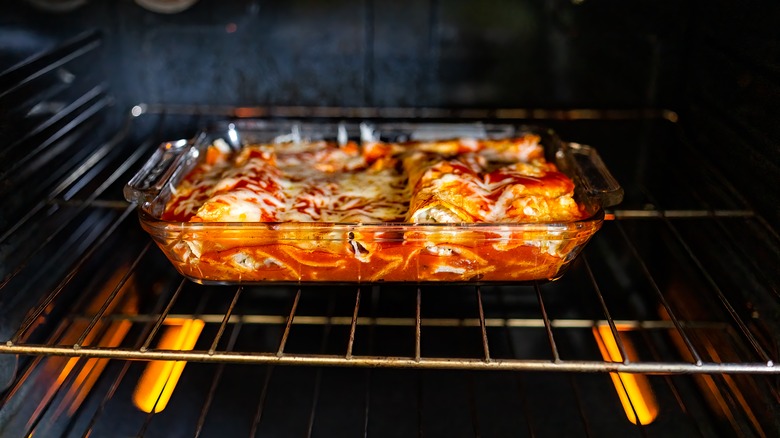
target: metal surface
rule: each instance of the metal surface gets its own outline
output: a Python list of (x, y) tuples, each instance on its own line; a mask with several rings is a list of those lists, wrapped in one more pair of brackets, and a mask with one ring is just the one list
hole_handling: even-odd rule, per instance
[(342, 366), (401, 368), (499, 370), (590, 372), (659, 373), (735, 373), (780, 374), (779, 369), (769, 362), (728, 363), (704, 362), (700, 364), (680, 362), (631, 362), (627, 363), (599, 361), (564, 360), (559, 357), (553, 341), (550, 337), (552, 361), (542, 360), (530, 360), (451, 358), (402, 357), (306, 354), (291, 354), (267, 352), (238, 353), (227, 351), (193, 351), (149, 350), (145, 351), (123, 348), (80, 347), (48, 345), (19, 345), (8, 342), (0, 347), (0, 352), (30, 355), (51, 355), (141, 360), (176, 360), (202, 362), (248, 363), (287, 365)]

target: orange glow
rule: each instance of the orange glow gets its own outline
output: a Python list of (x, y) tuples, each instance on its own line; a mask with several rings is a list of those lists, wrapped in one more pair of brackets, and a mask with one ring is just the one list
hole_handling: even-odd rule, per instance
[[(759, 436), (767, 436), (753, 407), (749, 401), (750, 397), (745, 394), (745, 383), (741, 386), (735, 379), (741, 377), (724, 374), (719, 378), (729, 390), (727, 391), (722, 384), (716, 381), (714, 376), (703, 374), (693, 376), (693, 377), (713, 412), (720, 417), (726, 418), (734, 430), (740, 430), (741, 426), (738, 420), (734, 415), (733, 410), (726, 398), (730, 396), (739, 404), (748, 420), (758, 433)], [(725, 342), (723, 336), (727, 336), (727, 333), (720, 333), (691, 330), (688, 333), (697, 349), (706, 351), (710, 360), (719, 363), (739, 360), (738, 356), (720, 357), (723, 352), (733, 352), (732, 347), (719, 348), (712, 342)], [(673, 344), (684, 359), (693, 363), (694, 359), (679, 331), (671, 328), (668, 332)], [(658, 310), (662, 320), (670, 321), (671, 319), (666, 309), (661, 305)], [(705, 319), (707, 315), (682, 315), (687, 319)], [(692, 306), (687, 306), (685, 310), (696, 309)], [(753, 384), (751, 379), (746, 385)]]
[[(32, 421), (41, 416), (60, 389), (68, 389), (47, 422), (38, 423), (35, 434), (47, 436), (47, 427), (63, 414), (73, 415), (79, 408), (102, 374), (109, 362), (108, 359), (69, 357), (46, 357), (43, 366), (43, 370), (48, 388), (30, 419), (29, 427), (33, 427)], [(67, 325), (57, 342), (58, 344), (69, 345), (75, 344), (89, 326), (89, 318), (99, 313), (103, 305), (119, 282), (124, 270), (118, 269), (116, 274), (104, 284), (91, 301), (86, 304), (81, 318), (77, 318), (71, 322), (62, 322)], [(81, 341), (81, 345), (113, 348), (120, 346), (132, 326), (132, 322), (128, 320), (110, 320), (101, 318)], [(129, 278), (113, 300), (109, 304), (105, 310), (104, 316), (117, 312), (132, 315), (137, 314), (138, 298), (133, 279)], [(70, 375), (70, 383), (65, 385)]]
[[(61, 406), (67, 406), (69, 415), (73, 415), (80, 406), (87, 395), (95, 384), (109, 362), (109, 359), (103, 358), (91, 358), (86, 360), (82, 368), (69, 389)], [(113, 322), (109, 327), (105, 333), (97, 345), (111, 348), (118, 347), (125, 337), (132, 326), (130, 321), (125, 320)], [(62, 373), (58, 378), (58, 383), (61, 383), (65, 378), (79, 358), (71, 358)]]
[(267, 116), (267, 111), (261, 108), (243, 107), (239, 107), (234, 110), (234, 116), (241, 118), (260, 117)]
[[(658, 416), (658, 405), (648, 379), (645, 375), (626, 373), (609, 373), (627, 417), (631, 423), (646, 425), (652, 423)], [(593, 334), (604, 360), (615, 362), (624, 362), (610, 326), (606, 325), (601, 325), (593, 328)], [(624, 349), (630, 360), (636, 360), (638, 356), (630, 340), (626, 337), (621, 337)]]
[[(147, 413), (160, 412), (165, 408), (186, 365), (186, 361), (153, 361), (148, 364), (135, 389), (133, 396), (133, 402), (137, 408)], [(192, 350), (204, 326), (204, 321), (196, 319), (169, 319), (165, 321), (166, 328), (159, 341), (156, 349), (167, 350)]]

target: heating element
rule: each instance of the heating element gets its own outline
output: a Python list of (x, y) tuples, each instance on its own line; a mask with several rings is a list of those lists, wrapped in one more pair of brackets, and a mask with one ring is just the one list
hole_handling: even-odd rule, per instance
[[(69, 82), (68, 62), (93, 53), (96, 37), (88, 34), (48, 55), (56, 61), (33, 59), (4, 74), (5, 96), (28, 96), (16, 116), (36, 121), (21, 138), (2, 151), (3, 203), (9, 206), (0, 218), (2, 326), (0, 350), (7, 389), (0, 394), (0, 434), (11, 436), (137, 436), (291, 435), (437, 436), (526, 434), (684, 436), (777, 436), (780, 398), (778, 386), (778, 233), (687, 139), (674, 112), (653, 110), (441, 109), (231, 107), (137, 104), (128, 111), (106, 112), (113, 102), (102, 87)], [(549, 283), (469, 286), (381, 284), (230, 286), (202, 286), (181, 278), (138, 226), (135, 206), (122, 201), (122, 187), (160, 142), (188, 136), (209, 122), (233, 117), (522, 121), (550, 126), (566, 139), (595, 145), (626, 190), (625, 203), (607, 213), (607, 222), (561, 280)], [(56, 96), (61, 85), (76, 96), (53, 109), (39, 105), (41, 82)]]

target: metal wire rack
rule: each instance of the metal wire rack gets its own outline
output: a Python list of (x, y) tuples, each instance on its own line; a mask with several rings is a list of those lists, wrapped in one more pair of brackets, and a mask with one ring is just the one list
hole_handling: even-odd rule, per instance
[[(206, 288), (181, 282), (169, 294), (160, 296), (155, 306), (161, 310), (130, 314), (115, 312), (116, 302), (145, 257), (149, 257), (151, 243), (145, 245), (93, 313), (75, 308), (64, 317), (66, 321), (87, 323), (75, 339), (60, 340), (55, 337), (35, 343), (34, 329), (74, 278), (88, 274), (83, 267), (103, 247), (118, 239), (133, 215), (134, 206), (101, 197), (111, 187), (121, 183), (156, 142), (150, 137), (101, 175), (86, 169), (78, 174), (103, 180), (75, 180), (67, 182), (91, 190), (79, 200), (76, 196), (62, 196), (68, 185), (59, 185), (41, 202), (35, 205), (4, 233), (0, 240), (7, 240), (48, 207), (58, 224), (49, 237), (5, 275), (0, 286), (4, 288), (26, 269), (34, 256), (70, 226), (83, 211), (108, 210), (113, 217), (61, 278), (26, 316), (18, 327), (0, 346), (0, 353), (31, 355), (53, 355), (131, 359), (363, 367), (422, 368), (651, 373), (778, 373), (775, 348), (755, 334), (754, 321), (745, 320), (743, 308), (738, 311), (680, 229), (684, 221), (698, 218), (713, 224), (734, 243), (739, 239), (725, 222), (733, 219), (744, 221), (776, 238), (773, 230), (748, 208), (715, 208), (701, 201), (703, 208), (663, 210), (648, 188), (639, 188), (653, 208), (616, 210), (608, 214), (606, 227), (618, 239), (606, 245), (620, 245), (648, 291), (646, 296), (666, 318), (614, 318), (598, 274), (594, 274), (589, 259), (600, 254), (583, 255), (576, 268), (583, 282), (575, 286), (597, 306), (598, 313), (587, 318), (580, 315), (557, 317), (549, 315), (546, 290), (558, 286), (538, 284), (530, 287), (512, 286), (500, 289), (502, 294), (520, 293), (536, 297), (533, 309), (522, 317), (503, 316), (493, 307), (486, 317), (485, 287), (467, 288), (472, 297), (470, 316), (449, 317), (427, 316), (421, 303), (428, 292), (426, 287), (416, 287), (416, 299), (409, 304), (410, 314), (404, 317), (373, 317), (362, 314), (367, 289), (376, 294), (384, 293), (388, 286), (370, 285), (351, 287), (354, 305), (346, 315), (301, 315), (297, 310), (300, 302), (310, 289), (320, 293), (324, 288), (292, 288), (289, 293), (293, 297), (284, 312), (268, 314), (252, 310), (235, 312), (246, 288), (238, 287), (227, 293), (221, 287), (219, 293), (233, 296), (223, 313), (178, 313), (173, 310), (184, 288)], [(702, 281), (707, 294), (720, 305), (719, 317), (700, 320), (679, 316), (678, 305), (670, 302), (627, 228), (630, 224), (648, 222), (661, 227)], [(480, 356), (472, 357), (432, 357), (424, 354), (422, 346), (428, 327), (471, 327), (479, 329)], [(559, 351), (557, 338), (565, 331), (592, 329), (608, 327), (621, 359), (571, 359)], [(183, 351), (161, 349), (151, 346), (168, 319), (199, 319), (218, 328), (208, 348)], [(497, 357), (492, 354), (490, 331), (501, 328), (538, 330), (545, 335), (548, 350), (544, 358)], [(341, 352), (330, 354), (288, 352), (286, 348), (292, 327), (306, 326), (347, 327), (348, 331)], [(354, 346), (360, 328), (375, 326), (414, 329), (408, 341), (414, 352), (406, 355), (379, 355), (356, 352)], [(673, 361), (656, 358), (631, 359), (625, 345), (626, 330), (665, 332), (666, 339), (679, 339), (683, 350)], [(253, 351), (232, 351), (219, 345), (229, 328), (248, 325), (280, 325), (284, 327), (278, 343), (271, 348)], [(136, 325), (151, 325), (148, 334), (139, 344), (107, 347), (86, 342), (104, 322), (126, 321)], [(184, 109), (140, 106), (133, 107), (132, 116), (121, 133), (96, 151), (85, 163), (96, 167), (106, 150), (128, 141), (135, 119), (142, 116), (162, 119), (170, 114), (185, 115), (202, 114), (202, 108)], [(698, 330), (720, 331), (727, 334), (730, 344), (742, 353), (733, 360), (724, 360), (704, 353), (691, 333)], [(628, 119), (637, 115), (583, 110), (573, 112), (565, 118)], [(772, 280), (767, 278), (769, 290), (773, 290)]]
[[(477, 286), (479, 317), (474, 319), (421, 318), (420, 298), (421, 290), (417, 289), (418, 297), (417, 318), (380, 318), (358, 317), (361, 288), (355, 292), (355, 309), (353, 318), (318, 316), (296, 317), (296, 309), (302, 290), (297, 291), (288, 316), (272, 315), (232, 315), (233, 309), (243, 289), (237, 288), (227, 313), (194, 315), (172, 314), (168, 312), (176, 298), (175, 293), (161, 314), (131, 315), (106, 315), (102, 312), (92, 316), (75, 315), (71, 317), (74, 322), (81, 319), (91, 321), (74, 344), (33, 344), (18, 341), (24, 335), (27, 324), (0, 348), (0, 352), (37, 355), (54, 355), (146, 360), (182, 360), (186, 361), (252, 363), (288, 365), (351, 366), (411, 368), (490, 369), (504, 370), (657, 373), (778, 373), (774, 362), (748, 331), (743, 334), (762, 361), (748, 362), (716, 362), (704, 360), (686, 333), (689, 329), (704, 328), (731, 332), (730, 324), (695, 321), (681, 321), (673, 315), (671, 321), (615, 320), (608, 316), (602, 320), (564, 319), (551, 320), (546, 313), (541, 288), (535, 287), (541, 315), (539, 319), (485, 318), (482, 310), (481, 291)], [(621, 335), (617, 328), (646, 330), (673, 330), (680, 335), (694, 360), (690, 362), (634, 361), (628, 359)], [(600, 326), (608, 326), (625, 360), (621, 362), (598, 360), (585, 361), (562, 359), (555, 342), (554, 329), (586, 329)], [(492, 327), (521, 328), (543, 328), (549, 338), (550, 360), (491, 358), (487, 329)], [(423, 356), (420, 351), (424, 327), (480, 327), (484, 356), (479, 358), (435, 358)], [(414, 356), (374, 356), (353, 354), (356, 327), (372, 325), (397, 327), (414, 326)], [(208, 350), (178, 351), (149, 348), (166, 319), (199, 319), (208, 324), (219, 324), (219, 329)], [(292, 324), (350, 327), (344, 353), (337, 355), (287, 353), (285, 349)], [(277, 348), (273, 351), (235, 352), (217, 347), (229, 326), (253, 324), (281, 324), (286, 326)], [(113, 348), (85, 345), (83, 341), (100, 320), (109, 321), (121, 320), (136, 323), (153, 323), (152, 329), (139, 348)]]

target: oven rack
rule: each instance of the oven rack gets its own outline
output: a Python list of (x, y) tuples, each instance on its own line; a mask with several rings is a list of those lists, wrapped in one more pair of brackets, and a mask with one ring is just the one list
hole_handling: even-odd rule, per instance
[[(140, 249), (130, 267), (105, 262), (102, 268), (122, 275), (91, 314), (74, 304), (62, 321), (81, 323), (84, 329), (75, 339), (62, 340), (57, 332), (42, 340), (34, 336), (54, 304), (59, 306), (72, 280), (91, 275), (84, 265), (112, 245), (125, 244), (127, 229), (139, 232), (133, 222), (135, 207), (118, 200), (122, 184), (161, 139), (161, 130), (172, 118), (183, 117), (200, 124), (205, 114), (221, 116), (222, 112), (214, 109), (135, 105), (124, 127), (86, 159), (76, 176), (60, 184), (0, 237), (0, 241), (11, 240), (16, 231), (25, 229), (33, 220), (52, 220), (59, 223), (34, 254), (78, 222), (81, 215), (93, 213), (107, 216), (71, 268), (48, 290), (7, 339), (0, 339), (0, 353), (27, 355), (52, 355), (140, 360), (168, 360), (322, 366), (537, 371), (649, 373), (731, 373), (778, 374), (776, 348), (756, 328), (756, 324), (726, 295), (725, 288), (702, 260), (694, 242), (688, 241), (681, 230), (689, 220), (702, 220), (720, 230), (733, 247), (733, 256), (749, 260), (747, 264), (764, 289), (777, 293), (772, 275), (747, 258), (728, 221), (739, 220), (752, 232), (778, 241), (774, 229), (747, 206), (719, 208), (702, 199), (694, 208), (664, 208), (648, 187), (638, 187), (653, 208), (630, 208), (608, 211), (605, 226), (618, 239), (605, 244), (622, 246), (647, 290), (645, 296), (668, 317), (613, 317), (615, 295), (604, 293), (600, 274), (591, 267), (592, 255), (587, 250), (575, 266), (591, 303), (595, 303), (596, 315), (549, 315), (548, 290), (558, 288), (558, 283), (505, 287), (500, 294), (535, 297), (530, 316), (501, 315), (501, 306), (494, 303), (486, 314), (485, 295), (496, 296), (492, 286), (460, 288), (458, 294), (472, 296), (464, 316), (428, 316), (421, 301), (431, 293), (428, 286), (415, 287), (415, 299), (402, 305), (409, 311), (402, 318), (365, 315), (365, 295), (387, 294), (385, 285), (322, 287), (287, 287), (288, 302), (283, 311), (272, 313), (241, 309), (241, 295), (263, 294), (264, 287), (210, 287), (192, 284), (182, 279), (165, 293), (144, 313), (124, 314), (113, 309), (144, 260), (156, 252), (150, 242)], [(663, 228), (693, 270), (701, 277), (707, 297), (720, 309), (717, 317), (704, 319), (681, 316), (679, 303), (670, 303), (630, 231), (638, 223)], [(166, 350), (152, 347), (168, 319), (196, 319), (217, 330), (212, 340), (191, 351)], [(621, 359), (573, 358), (559, 352), (560, 339), (575, 331), (599, 330), (606, 326)], [(356, 334), (370, 327), (412, 328), (407, 343), (413, 352), (400, 355), (382, 355), (354, 351)], [(455, 351), (443, 356), (426, 356), (423, 346), (431, 328), (471, 328), (479, 331), (478, 355), (460, 355)], [(285, 349), (293, 327), (348, 328), (339, 353), (291, 352)], [(544, 357), (503, 357), (496, 354), (493, 332), (529, 330), (547, 339)], [(220, 346), (231, 326), (284, 327), (277, 344), (263, 349), (236, 351)], [(346, 290), (351, 294), (352, 310), (337, 316), (323, 314), (298, 314), (297, 305), (311, 294), (328, 294)], [(90, 344), (93, 334), (115, 321), (126, 321), (146, 333), (134, 344), (108, 347)], [(229, 306), (221, 313), (176, 311), (176, 301), (183, 294), (197, 294), (216, 288)], [(657, 113), (577, 110), (570, 112), (540, 112), (546, 117), (578, 118), (605, 121), (648, 117), (674, 122), (670, 112)], [(639, 332), (647, 345), (668, 343), (677, 338), (680, 351), (674, 356), (657, 354), (639, 359), (628, 358), (626, 345), (627, 331)], [(734, 360), (723, 360), (693, 332), (701, 330), (717, 331), (726, 335), (728, 348), (740, 352)], [(30, 255), (4, 275), (0, 288), (18, 287), (17, 276), (29, 270)], [(133, 137), (136, 122), (149, 117), (157, 127), (143, 138)], [(80, 298), (97, 297), (97, 291), (81, 291)], [(274, 112), (257, 108), (252, 115)], [(110, 155), (117, 150), (127, 151), (125, 156)], [(719, 179), (728, 192), (728, 180)], [(145, 237), (130, 237), (148, 242)]]
[[(688, 330), (702, 329), (726, 331), (733, 338), (739, 338), (727, 322), (681, 321), (672, 314), (672, 320), (617, 320), (610, 317), (608, 308), (604, 307), (606, 318), (601, 320), (571, 319), (550, 319), (545, 309), (543, 286), (534, 285), (540, 318), (485, 318), (481, 287), (474, 287), (478, 314), (477, 318), (422, 318), (421, 300), (423, 288), (416, 289), (415, 318), (358, 317), (364, 287), (357, 287), (354, 294), (355, 304), (352, 318), (321, 315), (296, 315), (303, 288), (296, 289), (289, 314), (233, 314), (244, 287), (235, 288), (229, 308), (224, 313), (184, 314), (169, 313), (187, 280), (183, 280), (170, 297), (156, 304), (166, 309), (159, 313), (132, 315), (104, 313), (115, 293), (101, 306), (103, 311), (94, 315), (73, 314), (65, 319), (69, 322), (90, 322), (74, 344), (62, 344), (55, 341), (47, 344), (32, 344), (20, 341), (28, 327), (24, 324), (15, 335), (0, 346), (0, 352), (27, 355), (53, 355), (141, 360), (180, 360), (184, 361), (294, 365), (406, 368), (535, 371), (650, 373), (750, 373), (775, 374), (779, 372), (773, 361), (748, 331), (744, 334), (762, 360), (751, 362), (714, 362), (705, 360), (687, 334)], [(621, 330), (654, 331), (674, 331), (683, 339), (694, 362), (646, 360), (647, 361), (569, 360), (561, 357), (557, 348), (555, 331), (609, 327), (622, 357), (627, 357)], [(511, 359), (490, 357), (491, 343), (488, 336), (488, 329), (510, 329), (514, 328), (545, 330), (549, 345), (549, 359)], [(357, 328), (370, 326), (385, 327), (413, 327), (414, 355), (389, 357), (354, 354), (353, 349)], [(479, 357), (426, 357), (420, 353), (426, 328), (479, 328), (483, 355)], [(198, 319), (207, 324), (219, 325), (209, 349), (188, 351), (161, 350), (150, 347), (167, 319)], [(301, 325), (349, 327), (349, 335), (343, 342), (345, 348), (343, 354), (288, 353), (285, 349), (292, 327)], [(218, 347), (231, 327), (253, 325), (284, 325), (277, 348), (266, 351), (237, 352)], [(100, 323), (109, 323), (123, 320), (146, 326), (145, 334), (135, 348), (110, 348), (86, 345), (84, 341), (93, 329), (101, 327)], [(598, 300), (603, 303), (604, 298), (595, 286)], [(123, 285), (119, 284), (114, 292), (119, 291)]]
[[(625, 361), (621, 362), (568, 360), (561, 359), (557, 352), (552, 328), (587, 328), (603, 326), (610, 327), (620, 350), (625, 351), (621, 336), (614, 326), (642, 329), (675, 329), (673, 324), (665, 321), (565, 320), (476, 320), (483, 332), (482, 345), (485, 350), (484, 358), (435, 358), (416, 356), (402, 357), (358, 356), (351, 353), (353, 337), (348, 338), (346, 354), (340, 355), (304, 354), (285, 353), (284, 348), (294, 316), (286, 321), (287, 330), (276, 351), (243, 353), (215, 349), (192, 351), (160, 350), (141, 347), (137, 349), (96, 347), (81, 345), (34, 344), (16, 343), (10, 340), (0, 347), (0, 352), (27, 355), (52, 355), (139, 360), (169, 360), (203, 362), (272, 364), (281, 365), (340, 366), (398, 368), (536, 371), (587, 372), (660, 373), (731, 373), (778, 374), (774, 361), (744, 363), (688, 362)], [(489, 353), (489, 342), (485, 331), (486, 327), (537, 327), (541, 321), (550, 338), (551, 360), (493, 359)], [(152, 335), (146, 338), (145, 346), (151, 341), (166, 317), (178, 319), (200, 319), (207, 323), (220, 319), (220, 315), (210, 315), (152, 314), (139, 317), (125, 317), (116, 314), (106, 320), (147, 321), (156, 319)], [(282, 319), (275, 315), (256, 315), (241, 317), (221, 317), (220, 336), (212, 341), (216, 345), (229, 325), (277, 323)], [(423, 326), (428, 325), (439, 327), (473, 327), (476, 322), (465, 319), (456, 321), (432, 319), (423, 324), (421, 320), (415, 320), (415, 349), (419, 350)], [(349, 322), (351, 333), (360, 325), (395, 326), (406, 325), (407, 321), (380, 320), (367, 318)], [(679, 333), (686, 333), (682, 329), (693, 327), (729, 330), (729, 325), (706, 323), (693, 321), (680, 325)], [(342, 319), (325, 317), (309, 318), (305, 322), (296, 324), (346, 325)], [(691, 354), (698, 353), (693, 348)]]
[[(55, 336), (42, 343), (29, 341), (32, 330), (73, 278), (88, 273), (83, 270), (84, 264), (134, 216), (134, 206), (109, 199), (99, 199), (106, 189), (123, 181), (120, 177), (132, 169), (155, 142), (150, 140), (137, 149), (84, 200), (59, 200), (55, 193), (48, 204), (79, 209), (109, 210), (116, 216), (57, 285), (46, 295), (12, 335), (0, 345), (0, 353), (31, 355), (54, 355), (142, 360), (183, 360), (187, 361), (364, 367), (600, 372), (657, 373), (778, 373), (776, 358), (761, 342), (747, 321), (737, 311), (676, 228), (676, 221), (699, 217), (716, 223), (729, 218), (738, 218), (756, 223), (757, 228), (772, 230), (750, 210), (731, 209), (645, 210), (615, 210), (608, 213), (606, 227), (612, 227), (623, 240), (652, 289), (656, 300), (669, 316), (669, 320), (614, 318), (585, 254), (577, 269), (585, 273), (601, 314), (594, 318), (550, 317), (546, 309), (545, 291), (550, 285), (517, 286), (513, 288), (535, 295), (537, 317), (484, 316), (483, 287), (471, 287), (469, 293), (476, 297), (470, 317), (423, 317), (422, 298), (426, 293), (426, 287), (417, 287), (414, 315), (404, 317), (374, 317), (361, 315), (361, 299), (369, 288), (378, 295), (385, 286), (351, 286), (354, 306), (349, 316), (301, 315), (295, 313), (303, 292), (309, 292), (308, 287), (292, 288), (288, 311), (272, 314), (234, 312), (244, 289), (263, 289), (218, 287), (222, 294), (233, 297), (224, 313), (179, 313), (171, 310), (184, 287), (202, 289), (183, 280), (154, 306), (160, 311), (131, 315), (109, 311), (142, 259), (148, 256), (152, 246), (148, 242), (94, 314), (74, 313), (67, 315), (66, 321), (88, 324), (74, 342), (63, 343)], [(684, 319), (667, 301), (623, 225), (634, 221), (659, 221), (676, 237), (691, 263), (700, 270), (711, 290), (723, 307), (725, 319), (713, 321)], [(591, 329), (608, 326), (623, 360), (573, 360), (559, 354), (557, 339), (562, 331)], [(189, 351), (161, 350), (150, 347), (168, 318), (179, 319), (199, 319), (218, 328), (209, 348)], [(673, 332), (682, 342), (687, 360), (630, 360), (620, 330), (656, 331)], [(482, 354), (477, 357), (428, 357), (421, 352), (427, 329), (463, 327), (479, 329)], [(521, 329), (541, 330), (548, 341), (548, 358), (532, 359), (491, 357), (491, 342), (488, 331)], [(395, 356), (356, 354), (353, 350), (356, 333), (360, 328), (373, 327), (407, 327), (415, 329), (408, 343), (414, 347), (414, 354)], [(324, 327), (347, 327), (349, 336), (344, 340), (344, 351), (339, 354), (291, 353), (284, 350), (292, 328), (306, 325)], [(229, 327), (252, 324), (284, 326), (284, 330), (277, 346), (261, 351), (231, 351), (218, 347)], [(698, 329), (725, 331), (740, 351), (749, 351), (747, 360), (733, 361), (708, 360), (688, 333)], [(138, 345), (108, 348), (89, 344), (90, 333), (113, 321), (125, 321), (146, 327), (147, 334)], [(4, 279), (2, 286), (6, 286), (26, 265), (22, 264)]]

